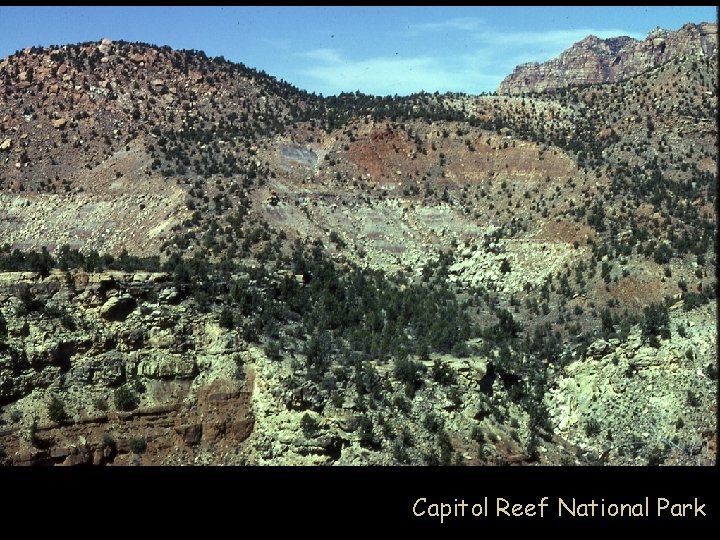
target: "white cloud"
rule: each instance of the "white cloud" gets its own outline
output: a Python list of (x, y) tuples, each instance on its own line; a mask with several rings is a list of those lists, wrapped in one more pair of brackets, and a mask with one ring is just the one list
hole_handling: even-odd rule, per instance
[(342, 57), (336, 50), (316, 50), (302, 55), (318, 62), (298, 69), (298, 73), (314, 80), (313, 87), (321, 88), (323, 94), (334, 94), (344, 91), (360, 90), (366, 93), (378, 95), (407, 94), (420, 91), (462, 91), (470, 93), (479, 93), (479, 88), (495, 87), (503, 76), (489, 76), (477, 63), (477, 58), (468, 55), (451, 58), (428, 56), (405, 57), (399, 56), (384, 56), (355, 60)]
[[(554, 30), (542, 32), (525, 32), (493, 33), (489, 37), (494, 43), (509, 45), (526, 46), (540, 44), (566, 48), (590, 35), (594, 35), (603, 39), (611, 37), (626, 36), (634, 37), (643, 40), (644, 36), (627, 32), (620, 29), (604, 29), (582, 28), (583, 29), (563, 30)], [(484, 41), (488, 39), (488, 34), (478, 34)]]
[(309, 59), (327, 63), (330, 64), (337, 64), (342, 62), (339, 54), (336, 50), (327, 48), (320, 48), (298, 54), (301, 56)]
[(636, 33), (630, 33), (620, 29), (603, 29), (584, 28), (569, 30), (556, 30), (541, 32), (512, 32), (508, 33), (492, 32), (477, 33), (474, 37), (487, 48), (496, 48), (506, 51), (513, 51), (514, 55), (541, 62), (555, 57), (574, 44), (590, 35), (594, 35), (602, 39), (621, 36), (627, 36), (637, 39), (644, 39), (644, 36)]
[(323, 48), (295, 54), (299, 61), (295, 71), (301, 77), (310, 80), (311, 84), (301, 86), (316, 88), (320, 92), (327, 95), (356, 90), (375, 95), (409, 94), (423, 90), (428, 91), (477, 93), (494, 90), (499, 84), (518, 64), (530, 61), (542, 62), (558, 56), (561, 52), (589, 35), (605, 38), (626, 35), (640, 40), (644, 37), (618, 29), (596, 29), (590, 28), (529, 32), (499, 32), (495, 30), (483, 31), (480, 19), (452, 19), (444, 21), (411, 26), (409, 31), (437, 31), (443, 29), (463, 30), (463, 54), (452, 54), (437, 47), (436, 52), (408, 57), (402, 55), (353, 58), (336, 49)]
[(287, 51), (292, 49), (291, 43), (289, 39), (276, 39), (264, 38), (260, 41), (273, 48), (283, 51)]
[(471, 17), (465, 17), (461, 18), (456, 18), (430, 23), (418, 23), (409, 25), (407, 34), (414, 36), (424, 33), (448, 31), (463, 31), (468, 32), (476, 30), (482, 26), (484, 22), (483, 19)]

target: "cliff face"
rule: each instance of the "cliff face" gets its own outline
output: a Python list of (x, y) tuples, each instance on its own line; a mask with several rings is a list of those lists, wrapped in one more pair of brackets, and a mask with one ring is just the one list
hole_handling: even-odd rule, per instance
[(633, 76), (649, 68), (663, 64), (676, 57), (683, 56), (710, 57), (717, 52), (717, 24), (703, 23), (699, 24), (687, 24), (675, 32), (657, 29), (650, 33), (645, 40), (639, 41), (626, 36), (602, 40), (592, 35), (575, 44), (557, 58), (544, 63), (528, 63), (517, 66), (512, 74), (505, 78), (496, 91), (500, 94), (520, 94), (539, 93), (571, 85), (613, 82)]

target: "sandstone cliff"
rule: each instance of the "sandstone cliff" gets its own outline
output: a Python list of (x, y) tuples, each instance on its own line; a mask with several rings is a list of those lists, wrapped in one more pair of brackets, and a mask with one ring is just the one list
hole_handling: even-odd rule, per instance
[(683, 56), (712, 57), (717, 51), (717, 24), (706, 23), (696, 24), (688, 23), (676, 32), (659, 29), (652, 31), (643, 42), (624, 36), (603, 40), (591, 35), (572, 46), (557, 58), (541, 64), (535, 62), (519, 65), (500, 85), (496, 91), (500, 94), (522, 94), (539, 93), (572, 85), (614, 82), (631, 77), (649, 68), (663, 64), (674, 58)]

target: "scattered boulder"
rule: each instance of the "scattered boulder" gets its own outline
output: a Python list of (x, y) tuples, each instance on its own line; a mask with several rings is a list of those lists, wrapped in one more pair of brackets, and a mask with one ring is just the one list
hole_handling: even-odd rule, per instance
[(100, 309), (100, 315), (107, 320), (111, 320), (122, 321), (136, 308), (136, 300), (131, 295), (118, 295), (110, 298)]
[(181, 295), (175, 287), (171, 287), (162, 290), (158, 296), (159, 303), (175, 304), (179, 302), (181, 298)]
[(113, 42), (111, 40), (107, 39), (103, 39), (98, 47), (99, 52), (104, 55), (108, 55), (111, 51)]
[(612, 352), (615, 348), (611, 343), (605, 340), (601, 339), (591, 344), (587, 349), (587, 356), (594, 358), (601, 358)]

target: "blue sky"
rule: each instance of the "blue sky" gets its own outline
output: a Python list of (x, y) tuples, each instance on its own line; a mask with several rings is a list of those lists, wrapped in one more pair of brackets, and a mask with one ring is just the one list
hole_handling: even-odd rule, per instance
[(548, 60), (591, 33), (602, 38), (623, 35), (642, 38), (657, 26), (674, 31), (687, 22), (713, 22), (717, 20), (716, 7), (597, 7), (386, 7), (382, 6), (324, 7), (278, 6), (172, 7), (1, 7), (0, 12), (0, 59), (26, 47), (100, 40), (104, 37), (202, 50), (211, 56), (221, 56), (264, 71), (309, 91), (327, 95), (356, 90), (378, 95), (407, 94), (421, 90), (475, 93), (494, 90), (502, 79), (519, 63)]

